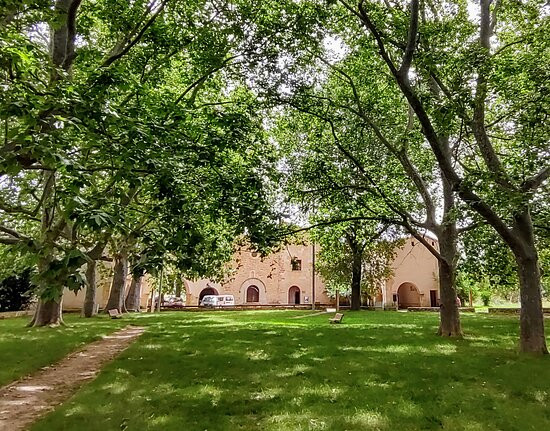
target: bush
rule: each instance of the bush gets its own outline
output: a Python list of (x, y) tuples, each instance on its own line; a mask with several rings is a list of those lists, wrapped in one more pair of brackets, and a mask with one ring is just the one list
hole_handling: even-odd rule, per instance
[(0, 312), (11, 311), (18, 311), (24, 309), (29, 305), (33, 298), (33, 293), (34, 287), (31, 282), (31, 272), (29, 268), (17, 275), (9, 276), (0, 282)]

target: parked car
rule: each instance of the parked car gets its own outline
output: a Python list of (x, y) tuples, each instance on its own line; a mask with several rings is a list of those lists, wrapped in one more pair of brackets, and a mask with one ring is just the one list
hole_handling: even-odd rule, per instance
[(164, 296), (164, 300), (162, 304), (162, 307), (167, 308), (181, 308), (185, 306), (185, 302), (184, 302), (183, 298), (170, 295)]
[(234, 306), (235, 304), (234, 295), (205, 295), (199, 305), (205, 307), (215, 307)]

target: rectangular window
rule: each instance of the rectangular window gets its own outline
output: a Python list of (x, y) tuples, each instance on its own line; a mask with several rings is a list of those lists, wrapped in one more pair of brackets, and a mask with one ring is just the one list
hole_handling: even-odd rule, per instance
[(291, 261), (291, 266), (293, 271), (300, 271), (301, 269), (301, 260), (294, 257)]

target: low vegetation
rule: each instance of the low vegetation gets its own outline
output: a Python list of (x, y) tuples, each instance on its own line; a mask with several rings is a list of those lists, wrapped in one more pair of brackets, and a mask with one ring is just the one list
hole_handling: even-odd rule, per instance
[[(244, 312), (164, 313), (160, 315), (143, 314), (124, 318), (122, 323), (135, 322), (148, 327), (146, 333), (116, 360), (105, 368), (96, 380), (82, 388), (74, 397), (34, 426), (33, 430), (71, 429), (88, 430), (137, 429), (160, 430), (317, 430), (416, 429), (481, 430), (504, 429), (538, 430), (550, 428), (550, 370), (547, 357), (527, 357), (517, 353), (518, 317), (463, 314), (464, 339), (443, 339), (437, 336), (438, 318), (437, 313), (346, 312), (342, 325), (329, 325), (327, 315), (307, 316), (310, 312), (292, 311)], [(99, 318), (87, 319), (85, 334), (78, 318), (71, 318), (64, 346), (57, 346), (57, 355), (84, 340), (113, 329), (121, 323)], [(17, 350), (1, 348), (3, 363), (13, 364), (37, 349), (37, 342), (47, 346), (51, 331), (32, 331), (34, 339), (22, 336)], [(0, 322), (3, 334), (26, 334), (19, 321)]]
[(28, 321), (27, 317), (0, 320), (0, 386), (1, 386), (59, 360), (72, 351), (113, 331), (127, 323), (120, 320), (110, 320), (106, 318), (96, 318), (86, 321), (75, 315), (68, 314), (66, 318), (67, 327), (34, 329), (26, 327)]

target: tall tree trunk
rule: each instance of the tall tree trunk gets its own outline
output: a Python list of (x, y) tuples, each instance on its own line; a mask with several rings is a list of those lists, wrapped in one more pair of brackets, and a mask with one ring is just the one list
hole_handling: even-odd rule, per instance
[(535, 244), (531, 215), (528, 208), (515, 217), (514, 231), (518, 240), (518, 246), (511, 247), (518, 266), (518, 274), (520, 286), (521, 309), (520, 318), (520, 351), (528, 353), (548, 354), (545, 336), (543, 308), (542, 310), (541, 277), (537, 250)]
[(441, 259), (438, 260), (440, 296), (440, 323), (438, 334), (442, 336), (455, 337), (460, 337), (463, 335), (460, 321), (459, 308), (457, 302), (456, 277), (458, 254), (457, 249), (458, 233), (455, 218), (455, 200), (451, 185), (442, 174), (444, 201), (444, 211), (442, 223), (438, 228), (438, 236)]
[(128, 273), (128, 268), (127, 251), (122, 251), (114, 255), (115, 259), (114, 272), (109, 296), (107, 304), (105, 308), (105, 313), (112, 309), (117, 309), (121, 312), (125, 311), (124, 302), (125, 286)]
[[(76, 34), (76, 14), (81, 2), (80, 0), (55, 0), (54, 10), (57, 16), (56, 25), (50, 27), (50, 53), (53, 64), (69, 72), (75, 57), (74, 52), (74, 42)], [(44, 173), (44, 188), (42, 196), (43, 204), (41, 225), (42, 241), (44, 248), (48, 254), (38, 265), (39, 274), (46, 271), (52, 259), (51, 245), (55, 239), (55, 230), (61, 230), (63, 225), (59, 224), (59, 229), (52, 230), (55, 214), (55, 203), (53, 198), (54, 192), (55, 170), (49, 170)], [(39, 326), (63, 324), (62, 315), (62, 308), (63, 282), (54, 286), (41, 283), (41, 292), (54, 293), (54, 299), (39, 299), (34, 316), (29, 325), (34, 327)], [(47, 134), (52, 128), (52, 120), (42, 127), (42, 133)], [(56, 70), (49, 79), (51, 84), (60, 78)]]
[(86, 288), (85, 297), (83, 305), (82, 314), (85, 317), (91, 317), (96, 314), (97, 307), (96, 304), (96, 293), (97, 289), (96, 274), (96, 270), (97, 262), (93, 260), (87, 263), (86, 274)]
[(350, 306), (351, 310), (360, 310), (361, 304), (361, 284), (362, 262), (362, 253), (355, 248), (353, 251), (352, 271), (351, 294), (351, 302)]
[(457, 257), (456, 243), (447, 238), (443, 240), (443, 235), (439, 237), (441, 254), (444, 260), (438, 262), (439, 281), (440, 293), (440, 323), (438, 335), (452, 337), (460, 337), (463, 335), (461, 325), (458, 305), (456, 300), (457, 296), (456, 285), (456, 255)]
[(175, 296), (179, 298), (181, 297), (182, 289), (183, 285), (183, 281), (180, 275), (177, 275), (175, 279)]
[(129, 290), (126, 298), (125, 305), (127, 311), (134, 311), (139, 312), (140, 310), (141, 288), (142, 286), (142, 275), (133, 274)]
[[(52, 282), (52, 280), (42, 280), (40, 283), (40, 295), (43, 295), (46, 299), (40, 296), (37, 305), (34, 316), (28, 326), (33, 327), (37, 327), (49, 325), (56, 326), (63, 324), (62, 313), (62, 307), (63, 283)], [(55, 205), (53, 201), (53, 195), (55, 179), (55, 172), (46, 172), (44, 175), (44, 189), (43, 194), (44, 206), (42, 210), (41, 223), (41, 231), (42, 243), (46, 245), (44, 255), (40, 258), (37, 266), (39, 274), (46, 273), (53, 258), (53, 247), (51, 247), (52, 236), (52, 231), (51, 227), (53, 223)]]

